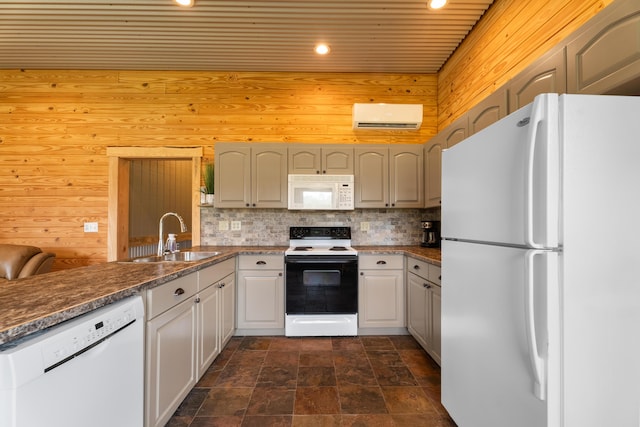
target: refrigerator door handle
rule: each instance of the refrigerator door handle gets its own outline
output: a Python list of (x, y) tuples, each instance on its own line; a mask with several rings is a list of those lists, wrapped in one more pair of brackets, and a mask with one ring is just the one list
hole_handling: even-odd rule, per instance
[(526, 144), (526, 149), (525, 196), (525, 241), (526, 245), (533, 248), (542, 249), (546, 245), (535, 242), (534, 233), (534, 170), (536, 141), (538, 141), (538, 125), (542, 123), (546, 117), (545, 101), (546, 97), (536, 97), (533, 103), (531, 114), (528, 124), (530, 126)]
[(545, 360), (540, 354), (536, 331), (536, 313), (534, 289), (534, 269), (535, 257), (541, 255), (546, 255), (549, 251), (537, 250), (528, 250), (525, 257), (525, 323), (527, 335), (528, 349), (531, 364), (534, 378), (534, 395), (540, 400), (546, 400), (546, 383)]

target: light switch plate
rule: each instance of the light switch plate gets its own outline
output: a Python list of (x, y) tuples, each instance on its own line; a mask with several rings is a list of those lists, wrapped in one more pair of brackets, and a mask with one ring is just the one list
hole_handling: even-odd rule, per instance
[(241, 221), (232, 221), (231, 224), (231, 230), (233, 231), (237, 231), (241, 230)]
[(89, 232), (98, 232), (98, 222), (85, 222), (84, 225), (84, 232), (88, 233)]
[(370, 223), (368, 222), (361, 222), (360, 225), (360, 230), (364, 232), (368, 232), (370, 228)]
[(223, 220), (224, 221), (219, 221), (219, 225), (218, 230), (221, 231), (228, 231), (229, 229), (229, 221)]

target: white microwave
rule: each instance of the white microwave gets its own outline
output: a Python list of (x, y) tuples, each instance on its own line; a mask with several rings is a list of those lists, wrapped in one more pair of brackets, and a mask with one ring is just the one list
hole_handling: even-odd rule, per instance
[(316, 175), (288, 174), (288, 208), (291, 210), (354, 210), (354, 175)]

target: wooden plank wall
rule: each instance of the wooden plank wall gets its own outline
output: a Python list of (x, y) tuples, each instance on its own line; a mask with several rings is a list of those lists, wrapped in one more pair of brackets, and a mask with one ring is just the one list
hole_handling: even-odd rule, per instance
[[(193, 72), (18, 70), (0, 70), (0, 243), (18, 243), (38, 246), (57, 254), (54, 270), (105, 262), (107, 258), (108, 164), (106, 148), (110, 146), (177, 147), (205, 146), (205, 160), (212, 159), (214, 141), (262, 142), (357, 143), (423, 143), (435, 134), (437, 127), (437, 75), (269, 73)], [(351, 109), (354, 102), (420, 103), (424, 105), (424, 122), (420, 131), (352, 131), (351, 126)], [(99, 233), (83, 233), (83, 222), (99, 222)]]
[(438, 73), (438, 127), (442, 129), (510, 80), (536, 59), (568, 36), (614, 0), (534, 0), (530, 1), (514, 0), (496, 0), (473, 30)]

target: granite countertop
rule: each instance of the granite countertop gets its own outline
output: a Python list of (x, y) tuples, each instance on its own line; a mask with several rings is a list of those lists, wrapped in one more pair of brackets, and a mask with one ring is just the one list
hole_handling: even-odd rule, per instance
[[(197, 262), (172, 262), (150, 263), (112, 262), (68, 270), (64, 270), (0, 283), (0, 344), (8, 342), (52, 326), (116, 301), (138, 293), (238, 255), (249, 254), (281, 254), (288, 248), (281, 246), (201, 246), (193, 250), (219, 251), (220, 255)], [(359, 253), (398, 253), (420, 258), (436, 265), (440, 265), (440, 250), (415, 246), (355, 246)]]

